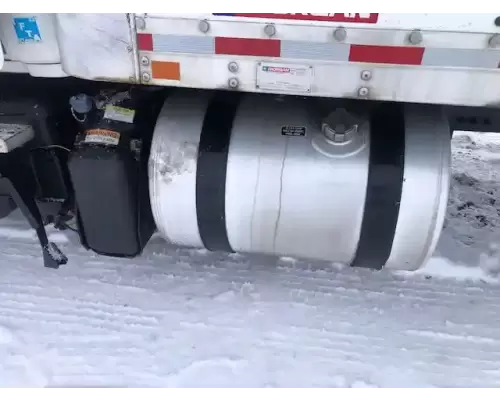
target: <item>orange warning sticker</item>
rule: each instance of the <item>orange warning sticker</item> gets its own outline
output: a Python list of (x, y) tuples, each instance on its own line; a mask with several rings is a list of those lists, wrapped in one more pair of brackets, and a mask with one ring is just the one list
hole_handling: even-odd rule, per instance
[(118, 145), (121, 136), (118, 132), (106, 129), (97, 128), (95, 129), (90, 129), (85, 132), (85, 143), (93, 143), (111, 145)]
[(179, 81), (181, 80), (181, 74), (180, 63), (176, 62), (153, 61), (151, 64), (152, 74), (153, 78), (156, 79), (170, 80)]

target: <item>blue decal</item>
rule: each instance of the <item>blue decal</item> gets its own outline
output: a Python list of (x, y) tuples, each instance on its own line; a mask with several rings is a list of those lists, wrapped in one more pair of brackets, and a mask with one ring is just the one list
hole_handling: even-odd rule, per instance
[(38, 24), (35, 17), (30, 18), (13, 18), (13, 22), (15, 31), (18, 38), (20, 42), (41, 42), (41, 37), (39, 29)]

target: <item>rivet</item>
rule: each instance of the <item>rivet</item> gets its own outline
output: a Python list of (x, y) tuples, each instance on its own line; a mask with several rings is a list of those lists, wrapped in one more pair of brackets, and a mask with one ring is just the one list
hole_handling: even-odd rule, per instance
[(141, 78), (142, 76), (142, 81), (145, 82), (149, 82), (151, 79), (151, 77), (149, 73), (145, 72), (143, 72)]
[(372, 75), (371, 71), (367, 70), (365, 70), (361, 72), (361, 79), (365, 81), (369, 81), (371, 79)]
[(342, 42), (346, 40), (347, 34), (346, 29), (342, 27), (338, 27), (340, 28), (335, 29), (333, 33), (333, 35), (334, 39), (340, 42)]
[(150, 62), (148, 57), (144, 56), (142, 56), (140, 60), (141, 64), (142, 65), (144, 66), (148, 66)]
[(408, 36), (408, 42), (411, 44), (416, 45), (420, 44), (423, 40), (423, 36), (421, 31), (419, 30), (413, 30)]
[(235, 89), (239, 87), (239, 81), (238, 79), (233, 77), (228, 80), (228, 85), (231, 89)]
[(210, 28), (210, 23), (206, 20), (200, 20), (198, 26), (199, 30), (203, 33), (205, 33), (209, 32)]
[(272, 37), (276, 35), (276, 28), (274, 24), (267, 24), (264, 28), (264, 32), (267, 36)]
[(366, 87), (360, 87), (358, 91), (358, 95), (361, 97), (365, 97), (369, 95), (369, 89)]
[(146, 26), (146, 22), (144, 18), (140, 17), (137, 17), (136, 20), (135, 25), (136, 23), (136, 28), (139, 30), (145, 30)]
[(228, 65), (228, 70), (232, 73), (237, 73), (239, 69), (239, 67), (237, 63), (235, 62), (230, 62)]

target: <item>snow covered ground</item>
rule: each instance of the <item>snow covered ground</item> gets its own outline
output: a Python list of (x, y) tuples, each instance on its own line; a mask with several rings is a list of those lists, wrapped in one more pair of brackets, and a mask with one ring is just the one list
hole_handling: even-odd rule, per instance
[(142, 258), (132, 261), (101, 258), (78, 248), (71, 237), (55, 232), (52, 236), (70, 258), (70, 263), (59, 271), (43, 270), (35, 239), (22, 220), (14, 218), (0, 225), (0, 386), (163, 386), (354, 387), (427, 387), (498, 386), (500, 381), (500, 286), (497, 282), (500, 271), (500, 201), (496, 182), (500, 181), (500, 135), (457, 135), (454, 141), (454, 179), (447, 224), (436, 257), (418, 274), (394, 274), (259, 257), (232, 256), (166, 248), (158, 237), (153, 240)]

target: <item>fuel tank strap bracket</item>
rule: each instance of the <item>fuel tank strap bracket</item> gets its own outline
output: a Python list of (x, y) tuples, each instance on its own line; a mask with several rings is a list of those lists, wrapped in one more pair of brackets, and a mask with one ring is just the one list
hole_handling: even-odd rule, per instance
[(369, 169), (365, 207), (360, 237), (356, 254), (352, 266), (376, 269), (382, 269), (390, 257), (397, 226), (404, 179), (405, 129), (404, 104), (382, 104), (371, 112), (371, 139)]
[(201, 239), (205, 247), (211, 251), (233, 252), (227, 235), (225, 203), (227, 164), (230, 139), (233, 123), (238, 106), (239, 95), (234, 93), (219, 92), (215, 94), (206, 112), (201, 133), (198, 154), (198, 161), (196, 181), (196, 203), (198, 227)]

